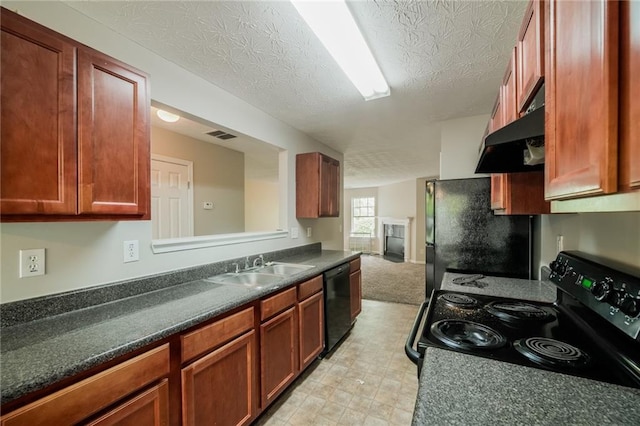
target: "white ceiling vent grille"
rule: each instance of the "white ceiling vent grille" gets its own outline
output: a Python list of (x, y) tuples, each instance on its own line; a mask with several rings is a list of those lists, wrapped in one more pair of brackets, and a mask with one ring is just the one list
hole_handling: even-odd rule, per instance
[(219, 139), (226, 140), (236, 138), (236, 136), (229, 133), (224, 132), (220, 130), (216, 130), (216, 131), (207, 132), (206, 134), (215, 137)]

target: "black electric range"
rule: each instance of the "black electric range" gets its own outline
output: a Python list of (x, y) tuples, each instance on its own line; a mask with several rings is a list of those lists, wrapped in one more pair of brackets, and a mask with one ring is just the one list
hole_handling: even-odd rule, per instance
[[(543, 303), (476, 294), (438, 290), (434, 291), (428, 304), (424, 304), (407, 343), (407, 355), (418, 364), (419, 372), (427, 347), (436, 347), (521, 365), (627, 386), (640, 388), (640, 272), (634, 275), (604, 265), (602, 259), (595, 259), (582, 253), (562, 252), (551, 265), (550, 280), (561, 290), (555, 303)], [(411, 348), (417, 339), (417, 351)]]

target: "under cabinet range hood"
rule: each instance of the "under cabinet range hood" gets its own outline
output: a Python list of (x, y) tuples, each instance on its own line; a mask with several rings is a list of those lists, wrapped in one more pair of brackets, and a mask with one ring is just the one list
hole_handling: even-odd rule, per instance
[(527, 114), (509, 124), (486, 136), (481, 145), (479, 158), (475, 173), (505, 173), (539, 171), (544, 169), (544, 132), (545, 122), (544, 99), (544, 86), (542, 86), (532, 103)]

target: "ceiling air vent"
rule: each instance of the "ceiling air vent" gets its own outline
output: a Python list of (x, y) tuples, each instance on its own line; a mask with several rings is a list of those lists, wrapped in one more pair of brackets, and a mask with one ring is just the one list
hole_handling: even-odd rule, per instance
[(229, 139), (236, 138), (236, 136), (225, 132), (220, 130), (216, 130), (216, 131), (207, 132), (207, 134), (217, 138), (220, 139), (225, 140)]

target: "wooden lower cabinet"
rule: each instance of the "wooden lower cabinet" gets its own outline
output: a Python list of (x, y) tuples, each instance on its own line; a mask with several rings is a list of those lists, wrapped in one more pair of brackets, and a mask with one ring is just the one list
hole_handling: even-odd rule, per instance
[(350, 262), (350, 289), (351, 311), (351, 316), (352, 322), (359, 315), (362, 309), (362, 276), (360, 267), (361, 263), (360, 256)]
[(96, 420), (88, 423), (88, 426), (109, 426), (113, 425), (124, 426), (165, 426), (169, 424), (168, 407), (168, 380), (164, 379), (161, 383), (133, 398), (121, 404)]
[(361, 277), (362, 275), (360, 269), (355, 272), (350, 274), (351, 305), (351, 317), (353, 321), (360, 313), (362, 309), (362, 300)]
[[(166, 424), (168, 400), (166, 386), (167, 381), (162, 379), (170, 374), (169, 345), (165, 344), (115, 366), (0, 417), (1, 426), (17, 426), (60, 425), (86, 423), (94, 416), (117, 403), (116, 407), (93, 423), (105, 425), (119, 423), (130, 424), (139, 423), (137, 419), (144, 420), (143, 424)], [(138, 395), (121, 402), (126, 397), (161, 380), (160, 384)]]
[(302, 370), (314, 361), (324, 348), (324, 293), (321, 291), (298, 303), (299, 331), (299, 342), (300, 370)]
[(261, 384), (262, 409), (267, 406), (294, 380), (299, 370), (298, 365), (298, 349), (296, 311), (295, 306), (293, 306), (261, 324), (260, 329)]
[(255, 396), (257, 373), (254, 359), (256, 340), (255, 330), (251, 330), (182, 369), (182, 409), (184, 425), (242, 425), (247, 424), (254, 418), (257, 408), (257, 402)]

